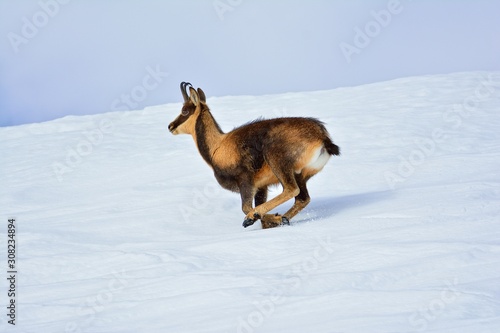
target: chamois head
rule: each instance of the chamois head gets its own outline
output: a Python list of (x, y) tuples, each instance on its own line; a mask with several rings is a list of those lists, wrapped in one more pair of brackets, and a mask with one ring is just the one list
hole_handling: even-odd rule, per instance
[[(181, 82), (180, 87), (184, 102), (181, 113), (174, 121), (170, 123), (168, 127), (171, 133), (175, 135), (180, 134), (190, 134), (194, 133), (194, 129), (196, 122), (196, 120), (199, 115), (201, 111), (201, 103), (206, 104), (206, 98), (204, 93), (199, 87), (196, 91), (189, 82)], [(188, 95), (186, 89), (189, 85), (189, 97)]]

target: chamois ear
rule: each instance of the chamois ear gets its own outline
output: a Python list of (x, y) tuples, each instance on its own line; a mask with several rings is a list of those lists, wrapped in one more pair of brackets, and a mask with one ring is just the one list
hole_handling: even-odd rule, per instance
[(201, 102), (206, 103), (206, 98), (205, 94), (201, 88), (198, 88), (197, 91), (200, 98)]
[(200, 98), (198, 94), (194, 88), (190, 87), (190, 98), (192, 103), (196, 106), (198, 106), (200, 103)]

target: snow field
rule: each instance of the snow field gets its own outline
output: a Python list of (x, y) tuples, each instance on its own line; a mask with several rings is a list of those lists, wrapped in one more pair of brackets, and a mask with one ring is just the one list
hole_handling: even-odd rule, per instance
[[(139, 111), (109, 113), (95, 116), (67, 117), (46, 123), (0, 128), (0, 140), (2, 185), (0, 193), (3, 220), (13, 216), (17, 218), (19, 251), (18, 316), (16, 329), (21, 332), (447, 332), (496, 332), (500, 326), (500, 230), (499, 226), (500, 206), (500, 72), (472, 72), (407, 78), (361, 86), (322, 91), (262, 96), (209, 97), (208, 104), (224, 131), (258, 117), (311, 116), (323, 120), (343, 155), (331, 158), (324, 170), (308, 182), (312, 203), (293, 220), (290, 227), (261, 230), (259, 223), (243, 230), (239, 195), (221, 189), (188, 136), (171, 136), (166, 126), (180, 113), (180, 103), (152, 107)], [(0, 328), (10, 330), (5, 314), (1, 316)], [(0, 266), (6, 267), (6, 255), (0, 255)], [(6, 280), (2, 280), (0, 290), (5, 295)], [(283, 213), (291, 202), (275, 210)], [(6, 240), (5, 227), (0, 236)]]

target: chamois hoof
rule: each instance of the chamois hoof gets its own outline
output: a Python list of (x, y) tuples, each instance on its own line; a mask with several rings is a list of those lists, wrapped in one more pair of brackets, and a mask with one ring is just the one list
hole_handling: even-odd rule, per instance
[(289, 221), (287, 217), (282, 216), (278, 214), (265, 214), (261, 219), (262, 224), (262, 228), (265, 229), (273, 228), (285, 225), (289, 225)]
[(253, 220), (252, 218), (246, 218), (243, 223), (242, 226), (245, 228), (254, 224), (257, 220), (261, 218), (261, 217), (257, 212), (256, 214), (255, 212)]
[(256, 219), (246, 218), (248, 219), (245, 219), (242, 225), (245, 228), (252, 225), (256, 222)]

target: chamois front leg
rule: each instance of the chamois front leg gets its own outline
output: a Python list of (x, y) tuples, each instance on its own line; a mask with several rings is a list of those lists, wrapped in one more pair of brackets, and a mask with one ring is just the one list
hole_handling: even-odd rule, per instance
[[(249, 212), (253, 210), (253, 205), (252, 205), (256, 191), (254, 187), (247, 183), (243, 183), (245, 184), (240, 185), (240, 194), (242, 202), (242, 210), (246, 216)], [(245, 219), (243, 226), (245, 228), (253, 224), (258, 218), (254, 219)]]

